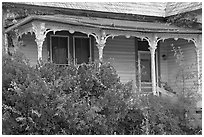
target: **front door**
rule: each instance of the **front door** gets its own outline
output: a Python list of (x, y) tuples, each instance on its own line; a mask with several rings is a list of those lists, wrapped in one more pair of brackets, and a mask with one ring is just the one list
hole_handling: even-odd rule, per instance
[(151, 92), (152, 90), (151, 74), (151, 55), (149, 51), (138, 51), (138, 65), (139, 71), (138, 69), (139, 74), (138, 72), (139, 80), (139, 87), (140, 91), (145, 92)]

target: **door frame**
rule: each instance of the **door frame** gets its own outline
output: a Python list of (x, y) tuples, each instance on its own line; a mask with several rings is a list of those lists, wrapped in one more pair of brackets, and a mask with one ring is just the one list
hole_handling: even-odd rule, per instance
[[(144, 51), (138, 50), (138, 67), (137, 65), (138, 69), (138, 75), (139, 89), (140, 93), (141, 91), (141, 85), (142, 83), (147, 84), (152, 84), (152, 82), (141, 82), (141, 74), (140, 61), (141, 63), (140, 57), (140, 55), (141, 53), (145, 54), (143, 53), (150, 54), (150, 64), (151, 62), (151, 55), (150, 51)], [(158, 67), (159, 67), (158, 64), (159, 63), (158, 59), (159, 61), (158, 54), (159, 53), (155, 52), (155, 65), (156, 79), (156, 83), (158, 86), (158, 78), (159, 74), (158, 70), (159, 72)], [(149, 76), (152, 77), (152, 76), (153, 75)], [(152, 87), (153, 86), (149, 87), (152, 88)]]

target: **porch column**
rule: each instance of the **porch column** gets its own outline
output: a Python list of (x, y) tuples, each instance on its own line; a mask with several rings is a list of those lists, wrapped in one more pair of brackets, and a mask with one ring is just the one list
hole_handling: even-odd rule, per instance
[(201, 35), (197, 37), (194, 42), (196, 49), (195, 47), (196, 55), (197, 69), (197, 73), (198, 87), (198, 93), (201, 93), (202, 92), (201, 85), (201, 78), (200, 63), (200, 53), (202, 49), (201, 50), (202, 44), (202, 40)]
[(157, 44), (158, 40), (157, 37), (153, 36), (154, 37), (150, 37), (149, 36), (148, 41), (150, 47), (149, 48), (151, 55), (151, 72), (152, 86), (152, 91), (154, 95), (158, 95), (156, 88), (156, 72), (155, 68), (156, 70), (155, 63), (155, 51), (157, 48)]
[(15, 31), (16, 34), (13, 34), (12, 39), (13, 44), (14, 48), (13, 47), (13, 52), (16, 52), (18, 49), (20, 45), (18, 33), (18, 31)]
[(3, 41), (4, 43), (3, 42), (4, 46), (3, 49), (4, 47), (3, 51), (3, 54), (8, 54), (8, 36), (5, 32), (4, 35)]
[(99, 51), (99, 61), (102, 62), (103, 58), (103, 48), (105, 47), (105, 43), (103, 44), (104, 43), (99, 43), (96, 45)]
[(33, 31), (35, 34), (35, 41), (37, 45), (37, 51), (38, 49), (37, 54), (37, 58), (39, 64), (42, 60), (42, 48), (44, 40), (46, 37), (47, 31), (46, 33), (45, 23), (32, 23), (32, 27)]

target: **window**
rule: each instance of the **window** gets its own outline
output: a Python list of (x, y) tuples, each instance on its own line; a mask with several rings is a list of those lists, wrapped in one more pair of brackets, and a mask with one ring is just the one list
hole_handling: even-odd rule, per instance
[[(53, 63), (61, 65), (68, 64), (70, 60), (74, 60), (74, 64), (88, 63), (91, 58), (92, 54), (91, 53), (91, 38), (90, 38), (86, 36), (81, 36), (63, 35), (57, 34), (59, 35), (50, 35), (50, 53), (51, 60)], [(78, 35), (80, 35), (79, 33)]]
[(76, 62), (74, 62), (75, 64), (88, 63), (91, 58), (91, 41), (89, 37), (78, 36), (74, 36), (73, 39), (74, 47), (73, 45), (74, 61)]
[(51, 35), (51, 58), (53, 63), (60, 64), (68, 64), (68, 60), (69, 48), (69, 37), (67, 36), (55, 35)]

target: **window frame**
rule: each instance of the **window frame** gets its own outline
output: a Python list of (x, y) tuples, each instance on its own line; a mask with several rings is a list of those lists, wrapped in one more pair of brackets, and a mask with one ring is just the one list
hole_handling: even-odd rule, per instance
[(89, 49), (90, 57), (89, 57), (92, 61), (92, 48), (91, 44), (92, 46), (91, 41), (91, 37), (85, 36), (73, 36), (73, 46), (72, 44), (73, 48), (73, 60), (75, 65), (77, 65), (76, 61), (76, 57), (75, 54), (76, 56), (75, 51), (75, 38), (84, 38), (89, 39)]
[[(66, 37), (67, 38), (67, 49), (68, 49), (67, 57), (68, 56), (68, 63), (67, 64), (57, 64), (57, 65), (67, 65), (70, 64), (70, 60), (69, 60), (70, 55), (69, 55), (70, 54), (70, 49), (69, 48), (70, 48), (70, 44), (69, 44), (69, 36), (66, 35), (54, 35), (54, 34), (52, 34), (50, 35), (50, 59), (52, 63), (55, 63), (53, 62), (53, 56), (52, 55), (53, 55), (52, 48), (53, 48), (53, 45), (52, 45), (52, 37)], [(56, 64), (56, 63), (55, 64)]]

